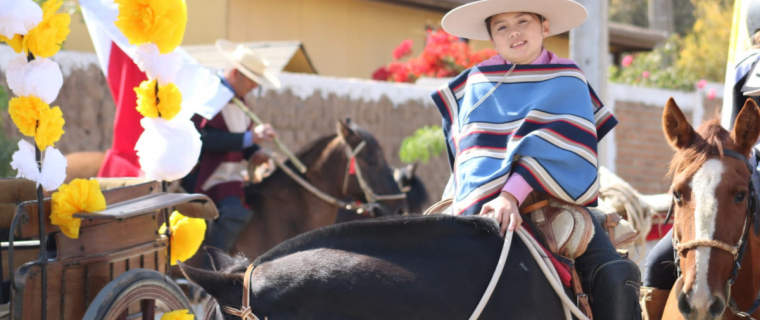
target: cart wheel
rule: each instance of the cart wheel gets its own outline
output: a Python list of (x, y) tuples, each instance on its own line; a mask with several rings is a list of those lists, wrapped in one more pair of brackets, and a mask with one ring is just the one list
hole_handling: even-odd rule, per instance
[[(163, 313), (176, 310), (186, 309), (192, 313), (192, 307), (180, 288), (168, 277), (156, 271), (148, 269), (133, 269), (121, 275), (106, 285), (98, 294), (92, 302), (86, 312), (84, 318), (89, 320), (148, 319), (153, 320), (156, 313)], [(139, 305), (139, 312), (134, 308), (129, 307)]]

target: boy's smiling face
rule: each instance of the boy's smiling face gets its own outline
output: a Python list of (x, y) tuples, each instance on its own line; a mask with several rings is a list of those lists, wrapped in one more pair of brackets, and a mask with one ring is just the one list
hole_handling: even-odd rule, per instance
[(541, 21), (537, 14), (518, 12), (512, 12), (499, 14), (492, 16), (488, 22), (490, 25), (491, 41), (498, 53), (506, 60), (516, 64), (529, 64), (539, 57), (543, 48), (543, 40), (546, 35), (550, 33), (550, 25), (548, 21)]

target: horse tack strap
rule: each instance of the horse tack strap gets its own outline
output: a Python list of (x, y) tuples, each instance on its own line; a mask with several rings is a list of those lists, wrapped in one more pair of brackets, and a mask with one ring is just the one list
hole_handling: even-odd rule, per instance
[(250, 280), (252, 272), (254, 268), (253, 263), (248, 266), (246, 271), (243, 286), (242, 305), (241, 309), (237, 309), (230, 307), (226, 306), (222, 306), (222, 309), (227, 313), (232, 315), (239, 316), (243, 320), (261, 320), (253, 314), (249, 304), (250, 284)]
[(550, 204), (549, 200), (542, 200), (526, 207), (521, 209), (520, 212), (522, 214), (526, 214), (545, 207), (549, 205)]
[(589, 320), (593, 320), (593, 315), (592, 310), (589, 303), (588, 296), (584, 293), (581, 285), (580, 278), (574, 265), (571, 267), (572, 283), (573, 290), (577, 300), (576, 303), (580, 310), (587, 316)]

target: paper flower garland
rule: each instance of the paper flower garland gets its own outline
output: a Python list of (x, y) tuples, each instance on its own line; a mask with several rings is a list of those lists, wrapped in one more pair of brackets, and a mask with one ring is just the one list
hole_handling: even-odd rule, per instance
[(34, 96), (38, 97), (47, 104), (51, 103), (55, 100), (59, 93), (63, 83), (63, 76), (60, 68), (57, 63), (46, 58), (37, 58), (31, 62), (27, 62), (27, 57), (20, 55), (15, 58), (11, 59), (8, 64), (6, 74), (9, 86), (13, 93), (19, 97), (28, 96)]
[(30, 0), (0, 0), (0, 37), (7, 39), (12, 39), (16, 35), (25, 35), (33, 28), (42, 21), (43, 13), (40, 7)]
[(67, 160), (57, 149), (49, 147), (45, 152), (45, 158), (42, 164), (42, 170), (40, 170), (36, 163), (34, 146), (24, 140), (20, 140), (18, 144), (20, 150), (13, 154), (11, 164), (12, 168), (18, 171), (16, 178), (24, 178), (36, 182), (38, 186), (42, 186), (45, 190), (50, 191), (57, 189), (65, 180), (66, 174)]
[[(171, 234), (171, 265), (177, 265), (177, 260), (183, 262), (195, 255), (204, 239), (206, 228), (205, 219), (191, 218), (184, 216), (175, 210), (170, 216)], [(159, 233), (164, 234), (166, 231), (166, 224), (163, 224), (159, 230)]]
[(21, 97), (11, 99), (9, 106), (9, 113), (14, 123), (23, 135), (34, 137), (38, 147), (42, 150), (49, 146), (53, 146), (60, 138), (64, 134), (63, 126), (65, 122), (59, 107), (50, 108), (50, 106), (37, 97), (33, 96)]
[(114, 0), (119, 7), (119, 14), (115, 24), (129, 40), (130, 44), (139, 45), (147, 43), (152, 43), (156, 44), (161, 53), (165, 54), (173, 51), (181, 44), (184, 34), (187, 21), (187, 7), (184, 0)]
[(37, 148), (42, 151), (38, 160), (36, 147), (24, 140), (19, 141), (19, 150), (12, 155), (11, 165), (17, 172), (17, 178), (24, 178), (36, 182), (37, 186), (49, 191), (58, 190), (53, 196), (51, 223), (60, 226), (64, 234), (73, 238), (78, 237), (80, 221), (72, 217), (75, 212), (105, 210), (105, 201), (97, 182), (77, 181), (67, 186), (61, 184), (65, 181), (67, 161), (60, 151), (53, 147), (64, 133), (63, 127), (65, 122), (61, 108), (48, 105), (57, 98), (63, 83), (63, 77), (59, 65), (53, 61), (45, 59), (57, 54), (70, 31), (69, 26), (71, 19), (69, 14), (57, 13), (62, 4), (62, 0), (49, 0), (40, 7), (30, 0), (0, 0), (0, 41), (8, 42), (15, 51), (21, 54), (9, 61), (6, 73), (8, 85), (16, 96), (9, 102), (9, 114), (21, 133), (34, 139)]
[[(19, 30), (19, 22), (15, 19), (5, 19), (5, 17), (21, 17), (23, 26), (34, 25), (28, 32), (22, 34), (17, 32), (12, 36), (0, 34), (0, 40), (7, 42), (17, 53), (31, 53), (36, 57), (50, 57), (56, 54), (70, 32), (70, 15), (65, 13), (56, 13), (63, 4), (62, 0), (50, 0), (44, 3), (41, 8), (29, 0), (0, 0), (0, 30)], [(3, 3), (16, 1), (20, 3), (7, 5)], [(36, 15), (41, 12), (41, 16)]]
[(137, 109), (139, 113), (148, 118), (156, 118), (160, 117), (170, 121), (180, 112), (181, 108), (182, 97), (178, 88), (172, 83), (160, 87), (155, 79), (153, 80), (143, 81), (139, 87), (135, 88), (137, 95)]
[(94, 180), (75, 179), (69, 184), (61, 185), (58, 189), (52, 196), (51, 223), (59, 226), (63, 233), (67, 236), (74, 239), (78, 238), (81, 219), (73, 217), (74, 214), (84, 212), (94, 212), (101, 211), (106, 209), (106, 202), (98, 181)]
[(178, 71), (183, 67), (182, 57), (174, 51), (182, 41), (187, 20), (187, 10), (185, 0), (114, 0), (120, 10), (115, 24), (133, 45), (137, 45), (135, 63), (150, 78), (134, 89), (137, 95), (137, 111), (144, 116), (140, 123), (145, 130), (135, 146), (141, 167), (147, 178), (165, 181), (177, 180), (187, 175), (195, 165), (200, 154), (201, 145), (200, 136), (188, 116), (177, 116), (189, 113), (182, 113), (182, 94), (176, 84)]
[(71, 21), (70, 15), (65, 13), (58, 14), (56, 13), (63, 4), (62, 0), (49, 0), (42, 5), (43, 15), (42, 21), (24, 37), (24, 41), (30, 52), (36, 57), (42, 57), (46, 58), (55, 55), (60, 49), (62, 44), (70, 32), (69, 26)]

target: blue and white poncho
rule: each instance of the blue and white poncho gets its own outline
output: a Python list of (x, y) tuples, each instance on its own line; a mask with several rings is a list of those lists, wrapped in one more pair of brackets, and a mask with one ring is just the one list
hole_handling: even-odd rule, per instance
[(598, 191), (597, 144), (618, 122), (601, 103), (587, 82), (581, 70), (575, 65), (518, 65), (490, 97), (474, 108), (478, 101), (499, 82), (512, 66), (506, 65), (475, 67), (467, 70), (431, 95), (441, 114), (449, 159), (453, 173), (453, 214), (462, 215), (478, 214), (483, 205), (497, 196), (511, 173), (517, 172), (537, 191), (543, 192), (564, 201), (585, 206), (596, 206)]

